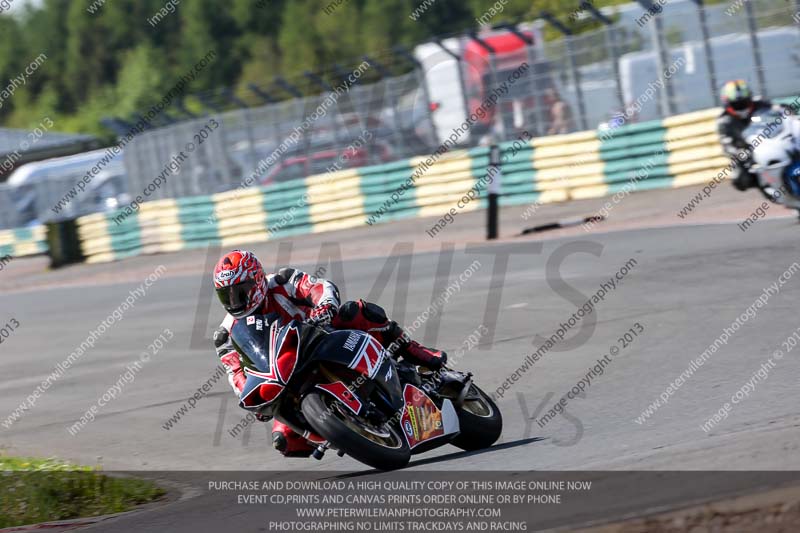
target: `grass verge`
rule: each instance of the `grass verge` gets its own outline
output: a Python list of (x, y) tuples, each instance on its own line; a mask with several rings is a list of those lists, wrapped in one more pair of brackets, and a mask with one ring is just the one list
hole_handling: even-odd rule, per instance
[(0, 528), (50, 521), (89, 517), (125, 511), (138, 505), (152, 501), (164, 495), (165, 491), (151, 482), (135, 479), (110, 477), (102, 474), (94, 468), (75, 465), (51, 459), (40, 459), (0, 456)]

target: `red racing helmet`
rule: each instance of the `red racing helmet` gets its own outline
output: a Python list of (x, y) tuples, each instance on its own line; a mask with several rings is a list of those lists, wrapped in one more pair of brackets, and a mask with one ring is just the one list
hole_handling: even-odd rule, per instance
[(254, 312), (264, 301), (267, 291), (266, 277), (262, 266), (254, 254), (248, 251), (234, 250), (222, 256), (215, 267), (213, 276), (216, 293), (225, 310), (237, 319), (245, 317)]

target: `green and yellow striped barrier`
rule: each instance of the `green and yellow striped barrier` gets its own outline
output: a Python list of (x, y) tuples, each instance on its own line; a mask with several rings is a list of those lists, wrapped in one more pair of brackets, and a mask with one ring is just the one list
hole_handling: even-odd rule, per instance
[[(144, 204), (139, 211), (117, 224), (113, 219), (121, 212), (83, 216), (77, 222), (83, 253), (89, 262), (111, 261), (134, 255), (175, 251), (217, 243), (228, 247), (297, 235), (337, 230), (410, 217), (441, 216), (485, 176), (488, 162), (488, 147), (445, 152), (430, 165), (431, 155), (384, 164), (323, 174), (261, 188), (239, 189), (209, 196), (156, 201)], [(611, 132), (590, 131), (503, 143), (502, 205), (555, 202), (612, 195), (634, 183), (633, 190), (677, 187), (708, 182), (728, 163), (720, 147), (715, 121), (719, 110), (711, 109), (655, 121), (623, 126)], [(481, 197), (464, 207), (470, 210), (485, 206), (485, 199)]]
[(5, 230), (0, 230), (0, 258), (11, 257), (21, 257), (40, 254), (47, 252), (46, 235), (45, 226), (41, 225), (31, 227)]

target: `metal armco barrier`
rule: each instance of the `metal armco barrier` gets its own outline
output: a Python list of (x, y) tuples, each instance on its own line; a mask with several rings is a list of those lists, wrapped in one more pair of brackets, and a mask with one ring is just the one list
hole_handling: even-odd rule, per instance
[[(377, 223), (404, 218), (442, 215), (485, 175), (489, 161), (488, 146), (446, 153), (424, 172), (418, 171), (429, 155), (381, 165), (328, 173), (262, 188), (243, 189), (206, 196), (155, 201), (143, 204), (138, 212), (115, 222), (122, 212), (88, 215), (77, 220), (82, 252), (88, 262), (104, 262), (136, 255), (175, 251), (218, 243), (225, 247)], [(499, 144), (503, 152), (503, 188), (500, 205), (517, 205), (535, 202), (545, 203), (613, 195), (634, 180), (637, 190), (677, 187), (708, 182), (729, 163), (721, 150), (715, 124), (717, 108), (660, 120), (620, 127), (611, 133), (591, 131), (533, 139), (512, 154), (509, 143)], [(485, 186), (478, 199), (464, 206), (465, 211), (487, 206)], [(418, 177), (408, 186), (416, 170)]]

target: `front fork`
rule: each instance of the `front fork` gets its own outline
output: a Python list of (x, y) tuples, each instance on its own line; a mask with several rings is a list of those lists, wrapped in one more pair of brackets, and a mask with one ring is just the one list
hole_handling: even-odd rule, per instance
[(437, 399), (445, 398), (450, 399), (455, 408), (460, 408), (463, 404), (471, 386), (473, 373), (464, 373), (444, 368), (438, 371), (431, 371), (426, 374), (422, 374), (423, 383), (421, 388), (430, 395)]

